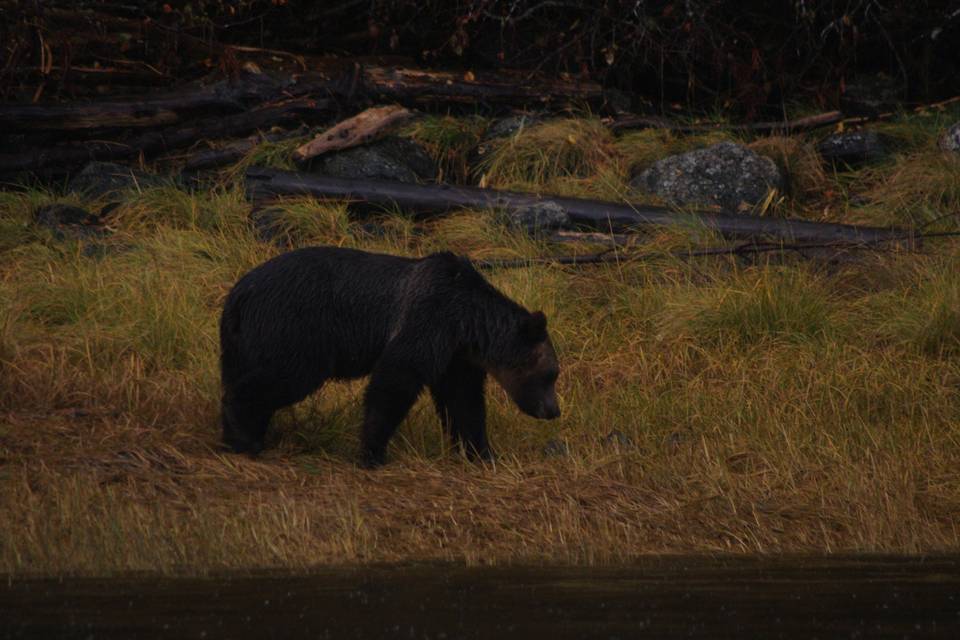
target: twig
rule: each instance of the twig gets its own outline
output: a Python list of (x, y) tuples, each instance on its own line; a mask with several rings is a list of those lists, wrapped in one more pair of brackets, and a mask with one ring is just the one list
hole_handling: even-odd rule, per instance
[(305, 71), (308, 69), (304, 56), (290, 52), (274, 49), (236, 45), (224, 45), (228, 48), (237, 51), (252, 53), (260, 53), (287, 57), (293, 60)]
[(780, 131), (789, 132), (806, 131), (833, 125), (843, 120), (843, 113), (839, 111), (832, 111), (787, 121), (778, 121), (737, 124), (714, 123), (689, 125), (666, 122), (656, 118), (646, 117), (629, 117), (613, 121), (609, 127), (616, 133), (626, 129), (649, 128), (662, 129), (682, 133), (694, 133), (708, 131), (716, 131), (775, 132)]
[(857, 244), (834, 242), (791, 244), (781, 243), (748, 243), (732, 247), (724, 247), (674, 251), (670, 252), (649, 252), (632, 254), (628, 252), (616, 252), (611, 248), (601, 252), (577, 256), (555, 256), (515, 259), (499, 259), (474, 261), (475, 266), (480, 269), (507, 269), (549, 264), (578, 266), (600, 264), (634, 262), (668, 257), (682, 259), (735, 255), (744, 255), (791, 251), (801, 253), (805, 250), (814, 249), (834, 249), (856, 251), (876, 249), (883, 243), (908, 241), (911, 245), (924, 238), (960, 237), (960, 231), (940, 232), (878, 239)]
[[(775, 121), (740, 124), (710, 123), (689, 125), (669, 122), (662, 118), (646, 116), (631, 116), (612, 121), (608, 126), (615, 133), (628, 129), (643, 129), (647, 128), (667, 130), (677, 133), (696, 133), (710, 131), (773, 132), (783, 132), (787, 133), (813, 130), (839, 123), (847, 125), (861, 125), (871, 122), (890, 119), (896, 116), (896, 112), (885, 112), (867, 116), (857, 116), (845, 117), (841, 111), (833, 111), (781, 122)], [(960, 101), (960, 95), (945, 100), (917, 105), (911, 109), (915, 114), (930, 109), (941, 109)]]

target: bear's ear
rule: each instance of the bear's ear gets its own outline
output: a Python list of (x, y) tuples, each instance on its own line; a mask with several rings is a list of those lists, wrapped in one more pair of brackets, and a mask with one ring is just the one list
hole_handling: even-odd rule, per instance
[(546, 326), (548, 321), (542, 311), (537, 311), (530, 314), (523, 319), (521, 323), (521, 334), (524, 339), (531, 343), (538, 343), (546, 340), (547, 336)]

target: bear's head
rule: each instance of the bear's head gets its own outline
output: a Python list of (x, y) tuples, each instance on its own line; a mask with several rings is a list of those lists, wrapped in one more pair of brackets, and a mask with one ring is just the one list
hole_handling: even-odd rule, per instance
[(500, 366), (492, 367), (490, 373), (506, 391), (510, 397), (523, 412), (535, 418), (551, 420), (559, 417), (560, 413), (555, 387), (559, 372), (556, 354), (547, 332), (545, 315), (539, 311), (522, 316), (512, 340), (508, 362)]

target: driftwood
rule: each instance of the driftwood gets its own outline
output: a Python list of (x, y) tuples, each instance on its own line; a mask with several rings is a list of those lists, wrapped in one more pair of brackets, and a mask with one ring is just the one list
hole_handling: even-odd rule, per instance
[(657, 128), (679, 133), (699, 133), (711, 131), (733, 131), (763, 133), (792, 133), (812, 130), (836, 124), (844, 119), (843, 113), (838, 110), (787, 121), (760, 122), (735, 125), (722, 123), (706, 124), (685, 124), (673, 123), (661, 118), (637, 116), (626, 117), (613, 121), (610, 126), (614, 133), (630, 129)]
[(379, 206), (396, 206), (405, 210), (419, 212), (440, 212), (462, 208), (517, 210), (548, 199), (563, 208), (574, 225), (608, 231), (617, 231), (639, 226), (683, 226), (707, 228), (727, 237), (768, 237), (783, 241), (824, 241), (855, 244), (869, 243), (902, 237), (904, 230), (886, 228), (866, 227), (791, 219), (707, 212), (679, 212), (663, 207), (615, 203), (564, 197), (542, 197), (537, 195), (481, 188), (443, 185), (415, 185), (383, 181), (347, 179), (252, 167), (246, 174), (248, 192), (254, 198), (289, 195), (308, 195), (320, 198), (339, 199)]
[(178, 127), (141, 133), (123, 141), (90, 141), (58, 146), (47, 149), (24, 150), (16, 154), (0, 154), (0, 173), (35, 170), (79, 164), (92, 160), (118, 160), (141, 156), (151, 156), (175, 149), (189, 146), (204, 138), (233, 137), (271, 126), (296, 122), (303, 118), (315, 118), (328, 112), (330, 101), (299, 99), (218, 118), (201, 119)]
[(315, 138), (296, 149), (293, 155), (295, 161), (302, 162), (328, 152), (345, 149), (372, 141), (386, 130), (395, 125), (409, 120), (415, 114), (402, 107), (392, 105), (382, 107), (370, 108), (337, 124), (333, 127), (319, 134)]

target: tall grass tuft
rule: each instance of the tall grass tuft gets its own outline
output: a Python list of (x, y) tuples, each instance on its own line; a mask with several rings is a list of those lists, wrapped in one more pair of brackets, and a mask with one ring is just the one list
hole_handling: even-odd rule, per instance
[(490, 149), (478, 169), (483, 174), (483, 182), (492, 187), (516, 189), (537, 185), (545, 186), (563, 178), (587, 178), (613, 163), (612, 135), (598, 120), (565, 119), (548, 121), (521, 129), (515, 134), (490, 143)]
[(438, 180), (442, 182), (465, 183), (470, 179), (469, 155), (480, 141), (489, 123), (487, 119), (478, 116), (457, 118), (450, 116), (440, 116), (428, 115), (419, 119), (407, 128), (402, 134), (410, 137), (422, 144), (437, 164), (439, 171)]

